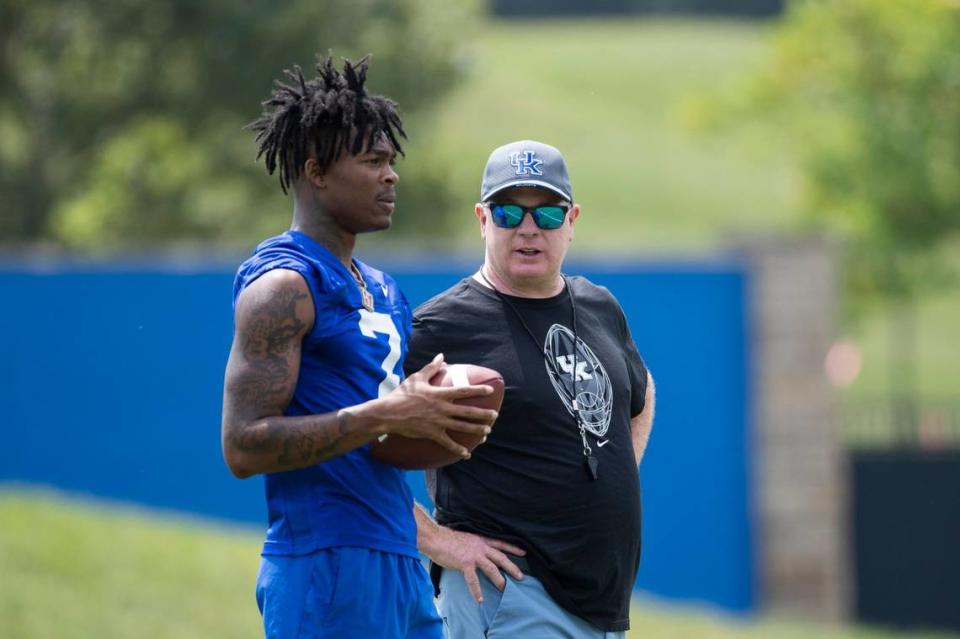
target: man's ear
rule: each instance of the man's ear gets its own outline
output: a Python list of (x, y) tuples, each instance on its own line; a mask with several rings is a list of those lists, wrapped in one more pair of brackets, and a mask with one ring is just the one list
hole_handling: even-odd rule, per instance
[(573, 203), (568, 213), (568, 218), (570, 226), (570, 234), (569, 241), (572, 242), (574, 235), (574, 225), (580, 214), (581, 210), (579, 204)]
[(481, 237), (485, 239), (485, 235), (487, 219), (485, 213), (486, 207), (481, 203), (476, 203), (475, 206), (475, 216), (479, 219), (480, 227)]
[(311, 183), (315, 188), (322, 189), (326, 187), (325, 174), (321, 170), (315, 158), (308, 158), (304, 164), (302, 173), (303, 177)]

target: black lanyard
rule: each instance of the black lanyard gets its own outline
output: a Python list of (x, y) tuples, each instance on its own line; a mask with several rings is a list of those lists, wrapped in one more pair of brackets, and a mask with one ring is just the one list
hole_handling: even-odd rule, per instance
[[(569, 296), (572, 314), (573, 334), (573, 345), (572, 398), (572, 412), (583, 444), (584, 464), (589, 476), (595, 481), (598, 477), (598, 463), (597, 458), (593, 456), (586, 433), (585, 427), (581, 419), (578, 402), (577, 378), (578, 364), (578, 339), (576, 305), (574, 295), (567, 278), (561, 273), (562, 280)], [(532, 331), (527, 324), (523, 316), (510, 300), (494, 286), (484, 273), (483, 266), (478, 273), (484, 281), (495, 293), (501, 301), (509, 307), (518, 319), (538, 350), (543, 351), (546, 359), (546, 354)], [(548, 366), (552, 362), (547, 362)]]

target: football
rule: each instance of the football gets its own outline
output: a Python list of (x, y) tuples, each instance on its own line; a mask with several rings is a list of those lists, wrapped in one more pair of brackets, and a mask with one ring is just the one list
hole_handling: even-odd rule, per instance
[[(373, 458), (380, 463), (408, 470), (440, 468), (460, 460), (459, 456), (429, 439), (409, 438), (394, 434), (388, 434), (370, 443), (370, 451)], [(504, 396), (504, 379), (498, 372), (488, 368), (469, 364), (448, 364), (429, 381), (433, 386), (459, 387), (473, 385), (487, 385), (493, 387), (493, 394), (456, 400), (456, 403), (488, 409), (499, 410)], [(451, 438), (471, 451), (481, 443), (482, 436), (449, 430), (448, 433)]]

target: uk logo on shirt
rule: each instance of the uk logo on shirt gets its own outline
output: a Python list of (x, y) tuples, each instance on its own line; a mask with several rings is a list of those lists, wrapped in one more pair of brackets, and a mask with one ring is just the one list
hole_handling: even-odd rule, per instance
[(541, 168), (543, 161), (535, 157), (535, 151), (529, 150), (511, 153), (511, 164), (515, 169), (516, 176), (527, 175), (542, 176), (543, 172)]
[[(561, 400), (571, 415), (579, 414), (579, 425), (599, 438), (605, 437), (611, 421), (613, 402), (613, 386), (603, 364), (588, 345), (565, 326), (556, 323), (549, 329), (544, 345), (544, 358), (549, 378)], [(598, 444), (599, 448), (606, 444), (606, 440)]]

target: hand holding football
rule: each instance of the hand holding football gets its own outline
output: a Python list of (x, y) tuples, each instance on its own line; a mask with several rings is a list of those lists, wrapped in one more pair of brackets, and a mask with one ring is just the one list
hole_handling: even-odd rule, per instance
[[(418, 469), (439, 468), (460, 460), (460, 456), (429, 439), (410, 438), (395, 434), (388, 434), (370, 443), (371, 456), (378, 462), (407, 470)], [(474, 385), (486, 385), (493, 388), (492, 394), (454, 400), (457, 404), (473, 406), (486, 409), (499, 410), (504, 396), (504, 380), (498, 372), (488, 368), (469, 364), (448, 364), (430, 380), (430, 385), (444, 387), (460, 387)], [(447, 430), (448, 436), (471, 451), (482, 442), (483, 436), (451, 430)]]

